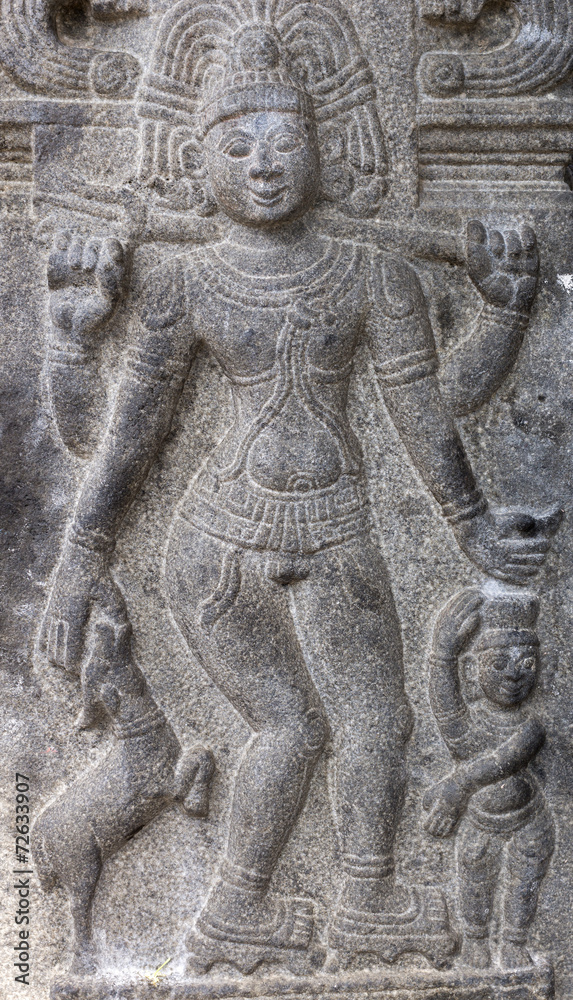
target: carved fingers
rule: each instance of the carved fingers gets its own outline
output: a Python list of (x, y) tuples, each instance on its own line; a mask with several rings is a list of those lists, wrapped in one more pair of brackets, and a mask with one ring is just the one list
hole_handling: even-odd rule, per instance
[(535, 575), (543, 564), (551, 547), (551, 538), (557, 530), (562, 518), (562, 512), (558, 507), (539, 514), (523, 509), (515, 508), (499, 511), (496, 515), (500, 541), (499, 545), (505, 555), (509, 572), (517, 579), (525, 579)]
[(450, 836), (453, 832), (463, 814), (466, 803), (466, 798), (459, 784), (453, 776), (449, 776), (431, 788), (425, 793), (422, 804), (424, 810), (429, 813), (423, 822), (423, 828), (433, 836), (442, 838)]
[(48, 285), (51, 291), (50, 312), (53, 323), (61, 330), (81, 338), (94, 332), (109, 318), (121, 294), (125, 282), (126, 266), (124, 247), (116, 238), (84, 238), (67, 230), (56, 234), (50, 254), (47, 269)]
[(100, 553), (89, 551), (75, 544), (66, 544), (54, 576), (49, 598), (40, 629), (36, 650), (42, 660), (48, 664), (59, 667), (73, 674), (79, 674), (84, 651), (86, 629), (97, 590), (107, 572), (104, 558)]
[(487, 0), (421, 0), (421, 13), (424, 18), (437, 19), (456, 24), (460, 22), (471, 23), (476, 20)]
[(467, 263), (469, 276), (486, 301), (499, 308), (508, 308), (521, 312), (529, 312), (536, 293), (539, 265), (539, 257), (535, 232), (531, 227), (525, 226), (518, 230), (487, 230), (481, 222), (474, 220), (467, 224)]
[(70, 607), (66, 609), (49, 608), (43, 620), (38, 645), (38, 651), (48, 664), (59, 667), (71, 673), (78, 675), (80, 671), (80, 664), (83, 653), (83, 644), (85, 627), (90, 608)]
[(524, 584), (538, 573), (550, 548), (550, 538), (557, 531), (562, 515), (559, 507), (543, 512), (537, 512), (524, 508), (511, 508), (488, 512), (456, 526), (455, 530), (458, 543), (473, 562), (491, 576), (509, 583)]

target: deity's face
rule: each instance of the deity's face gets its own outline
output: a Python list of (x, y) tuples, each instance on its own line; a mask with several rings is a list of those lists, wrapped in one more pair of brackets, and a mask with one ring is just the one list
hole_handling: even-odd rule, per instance
[(534, 687), (539, 661), (537, 648), (533, 646), (516, 645), (497, 649), (492, 649), (480, 652), (478, 656), (478, 672), (480, 684), (486, 697), (500, 707), (510, 708), (524, 701), (529, 695)]
[(286, 112), (261, 112), (248, 114), (216, 124), (207, 134), (205, 144), (208, 173), (215, 198), (225, 213), (235, 221), (251, 227), (266, 228), (298, 218), (311, 208), (317, 196), (320, 179), (320, 165), (315, 126), (298, 114)]

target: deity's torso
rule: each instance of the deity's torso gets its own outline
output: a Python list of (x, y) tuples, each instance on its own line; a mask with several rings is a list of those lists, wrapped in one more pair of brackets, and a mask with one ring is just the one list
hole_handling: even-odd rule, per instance
[(346, 404), (352, 362), (360, 336), (365, 297), (359, 255), (346, 247), (326, 244), (324, 256), (311, 268), (278, 277), (242, 275), (214, 253), (202, 262), (205, 271), (200, 277), (194, 309), (194, 328), (207, 345), (232, 386), (235, 420), (208, 463), (223, 481), (229, 482), (244, 473), (259, 487), (280, 493), (306, 493), (334, 485), (344, 475), (358, 475), (361, 465), (360, 448), (346, 417)]
[(171, 264), (182, 273), (172, 281), (184, 291), (186, 304), (183, 318), (196, 342), (206, 346), (230, 384), (233, 401), (233, 419), (225, 435), (190, 486), (179, 510), (199, 527), (238, 545), (304, 555), (364, 532), (369, 525), (360, 446), (347, 418), (347, 398), (355, 354), (370, 325), (374, 311), (383, 377), (395, 378), (396, 365), (435, 365), (433, 342), (424, 311), (421, 351), (418, 347), (419, 299), (417, 280), (407, 265), (373, 252), (370, 248), (322, 237), (294, 243), (278, 269), (275, 261), (254, 260), (245, 249), (225, 243), (195, 251)]

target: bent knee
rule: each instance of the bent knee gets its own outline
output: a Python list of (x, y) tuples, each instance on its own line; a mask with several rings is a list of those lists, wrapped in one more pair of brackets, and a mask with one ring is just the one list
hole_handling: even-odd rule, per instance
[(510, 854), (522, 859), (524, 863), (532, 868), (539, 867), (544, 870), (554, 852), (556, 840), (554, 823), (549, 813), (545, 811), (533, 823), (527, 825), (513, 836), (510, 846)]
[(289, 720), (282, 719), (280, 725), (267, 728), (266, 737), (286, 754), (293, 754), (311, 760), (318, 758), (325, 748), (329, 740), (330, 734), (328, 722), (323, 711), (318, 708), (313, 708), (301, 715)]

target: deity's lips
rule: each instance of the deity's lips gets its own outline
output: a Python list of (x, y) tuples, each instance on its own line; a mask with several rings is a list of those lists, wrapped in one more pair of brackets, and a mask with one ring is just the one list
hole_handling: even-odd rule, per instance
[(269, 206), (275, 204), (280, 201), (286, 189), (286, 185), (279, 188), (275, 188), (269, 191), (262, 191), (249, 188), (251, 194), (254, 201), (258, 204)]
[(515, 696), (515, 694), (520, 693), (525, 687), (524, 679), (515, 680), (507, 679), (500, 686), (500, 690), (504, 695)]

